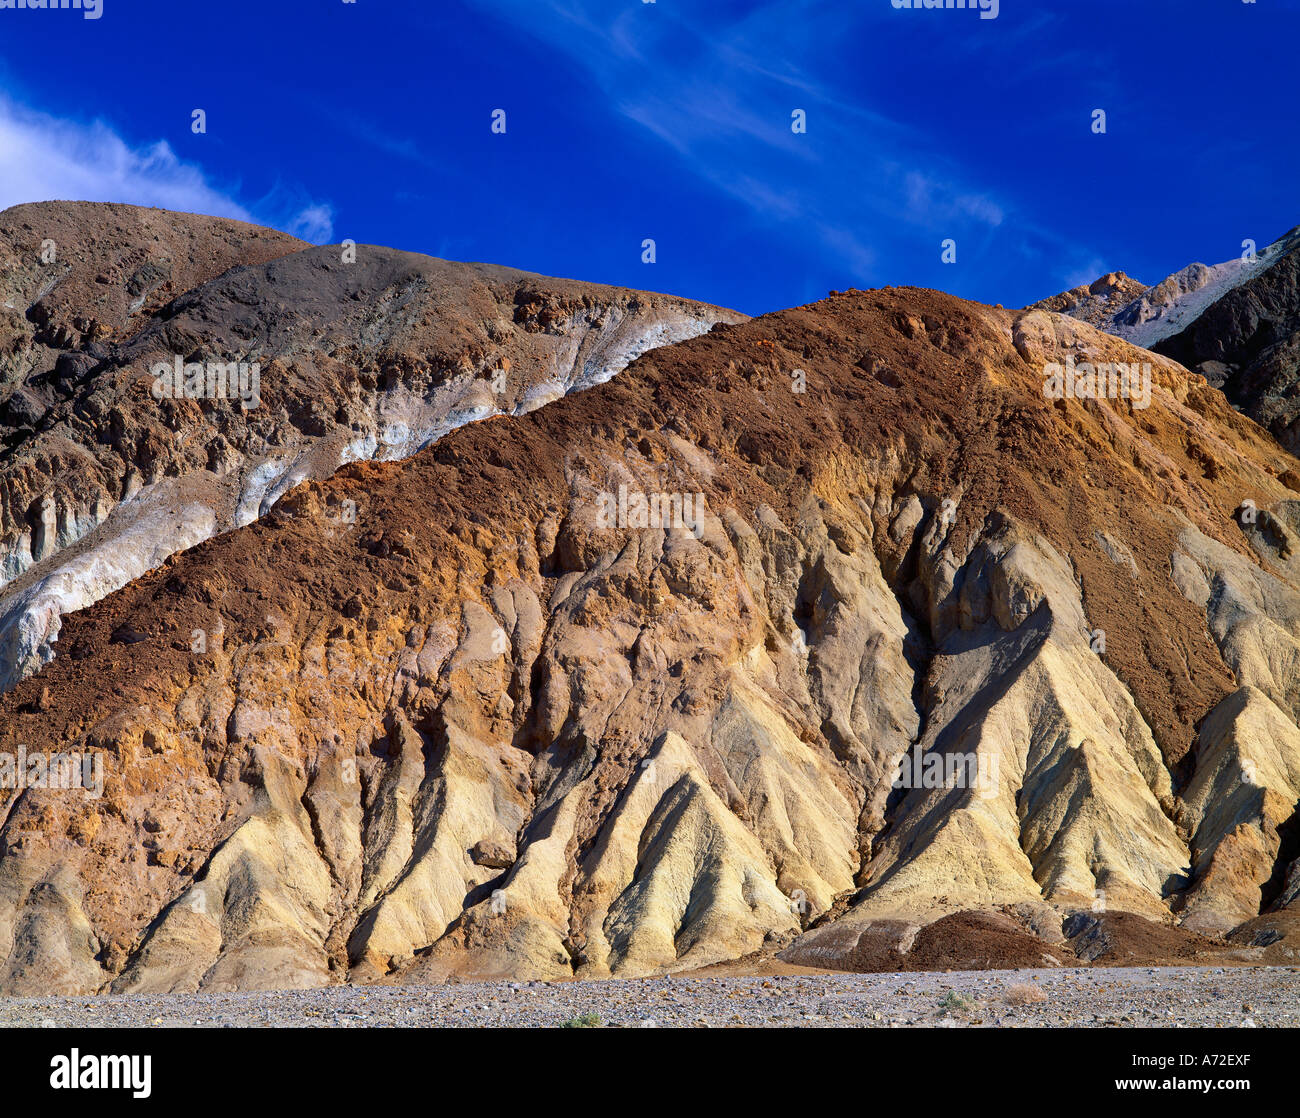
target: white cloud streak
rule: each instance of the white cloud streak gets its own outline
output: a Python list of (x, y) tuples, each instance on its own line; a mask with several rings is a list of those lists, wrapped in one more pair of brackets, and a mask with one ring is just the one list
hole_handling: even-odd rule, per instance
[(213, 184), (201, 166), (181, 160), (164, 140), (133, 147), (105, 122), (79, 123), (32, 110), (0, 95), (0, 210), (22, 203), (58, 200), (119, 202), (275, 225), (307, 240), (328, 241), (333, 233), (333, 210), (328, 204), (313, 201), (297, 211), (279, 215), (258, 214), (239, 202), (232, 193)]

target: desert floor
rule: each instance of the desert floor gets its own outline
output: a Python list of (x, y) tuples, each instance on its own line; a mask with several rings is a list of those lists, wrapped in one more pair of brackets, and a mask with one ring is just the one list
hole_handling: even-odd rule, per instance
[(760, 975), (695, 974), (664, 978), (586, 982), (457, 982), (433, 986), (346, 986), (294, 991), (0, 999), (0, 1027), (542, 1027), (584, 1023), (591, 1027), (1170, 1027), (1271, 1027), (1300, 1025), (1300, 968), (1096, 967), (1071, 969), (888, 974), (795, 973)]

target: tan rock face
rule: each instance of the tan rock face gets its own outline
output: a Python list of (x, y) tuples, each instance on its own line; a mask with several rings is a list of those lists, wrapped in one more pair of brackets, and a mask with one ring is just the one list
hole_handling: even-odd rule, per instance
[[(1292, 952), (1299, 703), (1292, 653), (1300, 620), (1284, 473), (1297, 464), (1186, 369), (1052, 314), (1017, 315), (911, 289), (847, 295), (659, 347), (588, 390), (437, 433), (427, 447), (307, 473), (274, 492), (254, 520), (176, 551), (99, 602), (63, 615), (54, 656), (0, 698), (0, 754), (74, 752), (100, 764), (101, 791), (30, 786), (0, 795), (0, 981), (9, 991), (198, 990), (489, 975), (596, 977), (653, 973), (759, 956), (844, 968), (1015, 965)], [(384, 255), (384, 279), (339, 310), (330, 300), (345, 282), (313, 249), (263, 270), (303, 367), (394, 363), (422, 401), (439, 386), (427, 348), (513, 308), (508, 352), (470, 356), (471, 365), (508, 356), (520, 404), (559, 369), (614, 367), (602, 347), (635, 317), (670, 312), (635, 292), (596, 307), (550, 282)], [(1152, 403), (1045, 398), (1044, 365), (1070, 354), (1078, 361), (1152, 361)], [(190, 293), (131, 344), (225, 324), (254, 268)], [(328, 423), (293, 445), (308, 456), (339, 433)], [(339, 373), (326, 387), (361, 405), (362, 388)], [(181, 441), (208, 420), (182, 416)], [(187, 465), (196, 486), (216, 470)], [(264, 293), (244, 305), (272, 315)]]

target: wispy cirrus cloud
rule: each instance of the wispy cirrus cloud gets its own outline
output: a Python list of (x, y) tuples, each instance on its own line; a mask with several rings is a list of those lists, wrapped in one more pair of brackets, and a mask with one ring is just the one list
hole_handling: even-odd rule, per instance
[(54, 200), (75, 200), (120, 202), (223, 217), (275, 226), (319, 244), (333, 237), (333, 212), (330, 204), (300, 198), (279, 190), (258, 203), (242, 204), (232, 191), (215, 184), (201, 166), (181, 160), (166, 141), (132, 145), (102, 120), (86, 123), (61, 118), (28, 108), (0, 95), (0, 200), (0, 210), (21, 203)]
[(914, 212), (926, 214), (937, 220), (950, 221), (957, 217), (966, 217), (993, 227), (1003, 224), (1004, 212), (1001, 206), (985, 195), (965, 192), (954, 183), (937, 180), (920, 172), (912, 171), (906, 173), (904, 181), (906, 203)]
[[(911, 226), (928, 233), (995, 228), (1003, 222), (1008, 207), (986, 191), (965, 186), (961, 170), (920, 133), (870, 105), (846, 103), (838, 90), (811, 75), (825, 73), (827, 57), (864, 35), (862, 15), (850, 6), (807, 6), (794, 11), (786, 1), (744, 6), (723, 4), (727, 12), (704, 14), (659, 4), (634, 5), (609, 18), (607, 7), (593, 0), (492, 0), (491, 9), (581, 66), (614, 111), (665, 144), (689, 172), (738, 201), (770, 229), (784, 228), (848, 269), (856, 281), (876, 280), (872, 229)], [(807, 134), (792, 131), (792, 113), (799, 108), (807, 114)]]
[(301, 209), (286, 226), (284, 231), (314, 244), (328, 243), (333, 238), (334, 214), (332, 206), (321, 203), (314, 203)]

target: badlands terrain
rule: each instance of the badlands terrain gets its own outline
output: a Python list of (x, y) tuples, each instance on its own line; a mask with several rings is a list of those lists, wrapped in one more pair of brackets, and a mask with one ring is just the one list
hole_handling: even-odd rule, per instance
[[(850, 291), (755, 319), (687, 300), (361, 246), (315, 248), (239, 223), (116, 206), (50, 203), (0, 213), (0, 755), (78, 753), (102, 764), (103, 788), (0, 788), (0, 992), (29, 999), (127, 993), (151, 997), (372, 984), (374, 1005), (398, 1006), (394, 985), (493, 980), (493, 1002), (520, 983), (657, 976), (727, 965), (800, 977), (820, 1000), (900, 982), (810, 973), (1060, 968), (1060, 982), (1122, 982), (1106, 966), (1222, 967), (1255, 1003), (1300, 961), (1300, 463), (1290, 455), (1297, 252), (1285, 237), (1242, 276), (1156, 291), (1119, 275), (1021, 312), (914, 288)], [(258, 398), (156, 398), (154, 368), (174, 362), (258, 364)], [(1150, 398), (1051, 399), (1045, 370), (1066, 363), (1147, 368)], [(1137, 300), (1178, 331), (1136, 345), (1113, 320)], [(350, 991), (289, 1003), (292, 1012), (360, 1004)], [(206, 1017), (221, 1002), (171, 1001), (167, 1013)], [(0, 1015), (56, 1012), (43, 1003), (10, 1002)]]

